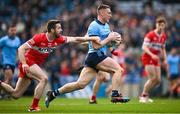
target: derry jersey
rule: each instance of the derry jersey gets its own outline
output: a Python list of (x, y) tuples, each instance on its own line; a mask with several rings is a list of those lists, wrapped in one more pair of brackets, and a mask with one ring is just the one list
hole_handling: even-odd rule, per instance
[[(163, 33), (160, 35), (158, 35), (155, 31), (151, 31), (147, 34), (146, 34), (143, 44), (143, 45), (147, 45), (148, 46), (150, 51), (154, 54), (158, 56), (160, 55), (158, 54), (160, 54), (163, 47), (165, 47), (165, 42), (167, 38), (165, 33)], [(157, 66), (159, 66), (159, 62), (161, 61), (156, 61), (151, 58), (151, 56), (144, 52), (143, 51), (142, 57), (142, 61), (144, 65), (149, 64), (153, 64)]]
[(48, 33), (40, 33), (42, 34), (38, 34), (34, 35), (33, 40), (34, 41), (30, 40), (26, 43), (30, 46), (30, 49), (25, 53), (25, 57), (27, 62), (31, 62), (27, 65), (31, 65), (35, 63), (37, 64), (41, 64), (45, 61), (49, 54), (56, 50), (57, 46), (61, 44), (65, 43), (67, 38), (63, 36), (60, 36), (60, 37), (53, 40), (52, 41), (48, 41), (47, 34)]
[(146, 45), (147, 45), (152, 53), (157, 55), (160, 54), (162, 47), (165, 47), (166, 35), (167, 34), (163, 33), (160, 35), (158, 35), (155, 31), (151, 31), (145, 36), (144, 43)]

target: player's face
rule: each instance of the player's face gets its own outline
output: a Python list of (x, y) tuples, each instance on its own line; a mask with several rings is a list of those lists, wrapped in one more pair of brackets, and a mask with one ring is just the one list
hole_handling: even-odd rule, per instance
[(15, 36), (16, 34), (16, 27), (10, 27), (8, 30), (9, 37), (10, 36)]
[(112, 17), (112, 13), (110, 9), (111, 8), (105, 8), (107, 9), (102, 9), (102, 11), (101, 15), (103, 19), (105, 22), (109, 22), (110, 18)]
[(56, 38), (60, 37), (60, 35), (62, 31), (61, 24), (56, 24), (56, 28), (55, 29), (54, 34)]
[(163, 31), (165, 29), (166, 25), (164, 22), (160, 22), (162, 23), (156, 23), (156, 28), (161, 31)]

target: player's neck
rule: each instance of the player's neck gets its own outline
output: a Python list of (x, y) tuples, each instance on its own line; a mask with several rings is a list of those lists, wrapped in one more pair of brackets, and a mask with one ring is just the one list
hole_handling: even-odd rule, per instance
[(161, 30), (155, 29), (155, 33), (160, 36), (161, 35), (163, 31)]
[(99, 16), (97, 18), (98, 22), (99, 21), (103, 24), (107, 23)]
[(55, 39), (55, 38), (52, 34), (47, 32), (46, 35), (48, 41), (50, 42)]

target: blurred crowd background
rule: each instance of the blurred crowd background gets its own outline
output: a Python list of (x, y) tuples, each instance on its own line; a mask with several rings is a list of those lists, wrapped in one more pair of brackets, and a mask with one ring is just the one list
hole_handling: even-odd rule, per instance
[[(155, 18), (161, 15), (166, 17), (168, 24), (166, 31), (168, 38), (166, 44), (166, 46), (168, 57), (171, 53), (174, 48), (176, 56), (180, 57), (180, 2), (176, 1), (160, 0), (155, 1), (147, 0), (139, 0), (135, 1), (131, 0), (105, 0), (101, 1), (97, 0), (0, 0), (0, 37), (4, 36), (7, 32), (7, 27), (8, 23), (17, 22), (17, 35), (21, 38), (21, 42), (23, 43), (30, 39), (34, 34), (46, 31), (46, 22), (50, 19), (57, 19), (61, 20), (63, 29), (63, 35), (76, 36), (84, 36), (91, 21), (93, 21), (96, 16), (96, 9), (99, 4), (103, 3), (107, 4), (111, 6), (113, 15), (110, 24), (112, 30), (121, 33), (126, 43), (119, 48), (120, 53), (117, 57), (113, 57), (121, 64), (124, 64), (125, 71), (124, 77), (121, 83), (123, 87), (122, 89), (123, 93), (131, 97), (138, 97), (142, 89), (144, 83), (147, 77), (140, 60), (142, 50), (141, 48), (143, 39), (146, 33), (154, 28)], [(47, 72), (49, 76), (49, 88), (56, 89), (66, 83), (72, 81), (76, 80), (83, 65), (83, 62), (87, 52), (88, 47), (78, 44), (64, 44), (58, 48), (54, 54), (50, 56), (46, 62), (43, 67)], [(157, 88), (153, 90), (152, 95), (157, 96), (168, 96), (169, 84), (166, 71), (164, 70), (162, 65), (162, 82)], [(86, 97), (92, 90), (92, 84), (79, 93), (69, 94), (68, 97)], [(99, 97), (104, 97), (107, 93), (108, 83), (103, 83), (98, 94)], [(33, 94), (33, 89), (35, 82), (33, 82), (30, 87), (26, 93), (28, 95)], [(17, 73), (15, 73), (14, 80), (14, 85), (17, 79)], [(1, 79), (3, 77), (2, 70), (1, 72)], [(180, 93), (180, 88), (176, 91)], [(178, 64), (180, 65), (180, 61)]]

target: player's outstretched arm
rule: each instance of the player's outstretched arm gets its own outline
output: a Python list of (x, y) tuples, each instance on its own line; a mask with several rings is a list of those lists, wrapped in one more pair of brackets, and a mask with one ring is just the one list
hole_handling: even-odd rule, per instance
[(89, 41), (93, 41), (98, 42), (99, 39), (96, 37), (92, 37), (94, 38), (86, 36), (82, 37), (73, 37), (67, 36), (67, 42), (69, 43), (70, 42), (81, 43)]

